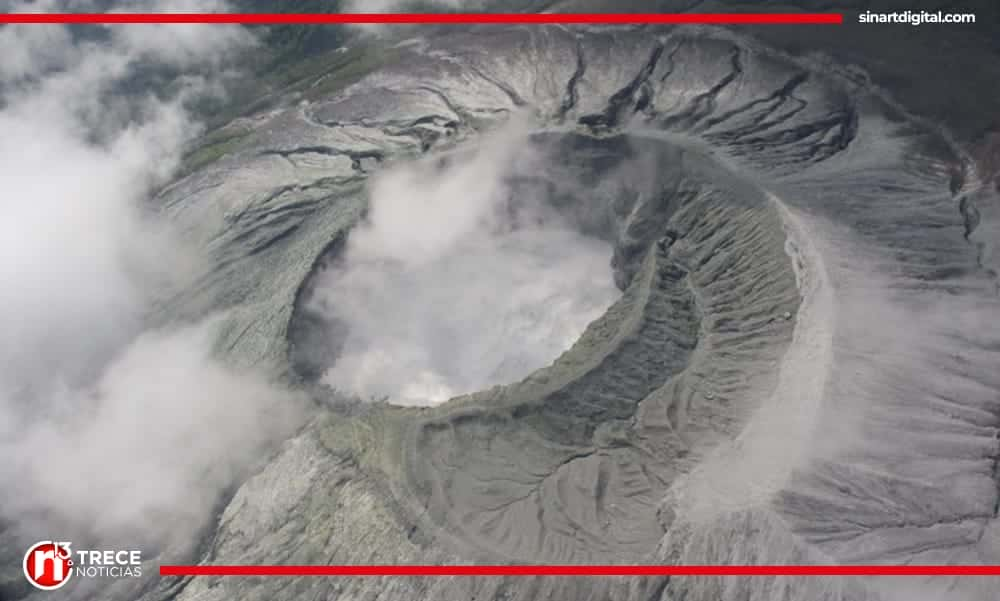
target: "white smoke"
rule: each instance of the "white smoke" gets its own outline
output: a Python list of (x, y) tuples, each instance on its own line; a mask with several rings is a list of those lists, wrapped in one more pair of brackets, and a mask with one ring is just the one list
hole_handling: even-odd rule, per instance
[(539, 155), (532, 152), (523, 129), (516, 125), (482, 142), (475, 151), (450, 156), (443, 167), (427, 161), (393, 168), (373, 181), (369, 220), (350, 235), (342, 269), (329, 270), (317, 284), (317, 309), (336, 323), (350, 324), (341, 355), (324, 378), (329, 385), (366, 397), (388, 397), (395, 403), (421, 405), (439, 403), (457, 395), (517, 380), (548, 364), (570, 347), (591, 321), (602, 315), (618, 295), (610, 270), (611, 245), (578, 233), (544, 205), (541, 198), (519, 197), (505, 178), (508, 173), (542, 172)]
[[(212, 328), (208, 323), (175, 331), (144, 332), (144, 318), (157, 297), (188, 280), (199, 267), (198, 255), (146, 205), (153, 190), (172, 176), (186, 145), (202, 129), (188, 108), (193, 99), (218, 92), (227, 60), (254, 42), (242, 28), (225, 26), (96, 26), (73, 30), (62, 26), (28, 25), (0, 27), (0, 174), (3, 217), (0, 221), (0, 456), (4, 458), (0, 472), (0, 517), (23, 536), (125, 538), (133, 544), (163, 545), (186, 540), (207, 519), (220, 491), (249, 463), (261, 446), (290, 429), (295, 418), (287, 394), (258, 377), (233, 371), (211, 357)], [(128, 82), (158, 68), (177, 74), (161, 90), (135, 89)], [(5, 4), (7, 11), (66, 8), (54, 2)]]

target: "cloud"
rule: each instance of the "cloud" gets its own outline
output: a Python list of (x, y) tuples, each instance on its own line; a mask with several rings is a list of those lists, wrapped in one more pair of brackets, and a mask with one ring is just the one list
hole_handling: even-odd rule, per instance
[(0, 450), (7, 459), (0, 473), (7, 496), (3, 508), (38, 529), (38, 536), (58, 534), (49, 530), (55, 525), (66, 525), (77, 535), (125, 540), (132, 545), (192, 544), (193, 530), (204, 524), (222, 486), (229, 486), (258, 458), (264, 446), (289, 433), (296, 423), (288, 393), (251, 374), (237, 372), (215, 361), (210, 353), (213, 331), (207, 324), (171, 332), (144, 333), (114, 358), (91, 388), (65, 387), (53, 394), (59, 412), (22, 417), (22, 427), (0, 440)]
[[(204, 269), (199, 252), (159, 217), (148, 201), (153, 190), (170, 180), (186, 146), (202, 129), (189, 107), (200, 96), (218, 93), (230, 59), (255, 42), (243, 28), (224, 26), (120, 26), (73, 29), (60, 26), (8, 26), (0, 29), (0, 131), (0, 197), (4, 218), (0, 222), (0, 387), (1, 518), (24, 537), (84, 536), (157, 546), (188, 541), (209, 516), (221, 490), (233, 484), (266, 444), (284, 436), (300, 416), (295, 396), (256, 375), (234, 371), (212, 356), (212, 323), (150, 332), (145, 321), (154, 303)], [(134, 86), (132, 81), (154, 72), (167, 73), (161, 84)], [(31, 10), (53, 9), (55, 2), (30, 3)]]

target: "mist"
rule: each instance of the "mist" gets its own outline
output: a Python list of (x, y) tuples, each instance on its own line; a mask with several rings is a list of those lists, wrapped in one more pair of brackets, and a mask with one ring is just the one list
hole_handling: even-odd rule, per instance
[(513, 186), (509, 174), (546, 173), (541, 153), (533, 150), (524, 121), (516, 120), (475, 148), (389, 168), (371, 182), (369, 218), (351, 233), (339, 267), (325, 272), (317, 282), (313, 308), (333, 324), (347, 324), (340, 355), (324, 376), (327, 385), (367, 398), (387, 398), (390, 402), (408, 405), (435, 405), (455, 396), (516, 381), (545, 366), (569, 349), (591, 321), (602, 315), (618, 296), (610, 266), (612, 248), (607, 242), (583, 235), (547, 205), (543, 196)]
[[(255, 42), (243, 28), (224, 26), (132, 26), (76, 28), (31, 25), (0, 27), (0, 154), (3, 218), (0, 223), (0, 453), (4, 458), (0, 473), (0, 518), (18, 538), (120, 542), (153, 549), (194, 543), (194, 532), (208, 520), (221, 492), (234, 483), (268, 445), (286, 435), (300, 417), (296, 397), (262, 377), (236, 371), (212, 355), (213, 320), (151, 331), (146, 324), (154, 304), (191, 281), (204, 267), (200, 251), (160, 217), (148, 200), (176, 171), (187, 143), (203, 131), (190, 107), (197, 99), (223, 94), (229, 60)], [(177, 74), (158, 89), (129, 90), (128, 81), (158, 68)], [(66, 7), (54, 2), (5, 4), (4, 10), (52, 10)], [(155, 10), (184, 10), (185, 3), (159, 3)]]

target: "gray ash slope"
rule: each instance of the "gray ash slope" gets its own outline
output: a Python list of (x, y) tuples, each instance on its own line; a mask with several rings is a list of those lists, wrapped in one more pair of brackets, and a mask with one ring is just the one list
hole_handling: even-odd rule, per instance
[[(379, 165), (470, 143), (520, 110), (537, 115), (536, 144), (555, 159), (549, 185), (579, 181), (565, 210), (613, 242), (621, 298), (563, 357), (524, 380), (423, 410), (374, 405), (351, 411), (325, 410), (231, 498), (199, 558), (161, 558), (229, 564), (542, 562), (553, 563), (783, 563), (787, 562), (996, 563), (1000, 558), (997, 467), (1000, 390), (997, 280), (975, 238), (983, 195), (973, 165), (940, 133), (874, 91), (863, 76), (821, 60), (797, 61), (725, 31), (567, 28), (485, 28), (417, 39), (392, 49), (393, 60), (340, 93), (238, 120), (226, 128), (242, 142), (230, 155), (186, 177), (161, 194), (162, 208), (214, 256), (217, 267), (164, 310), (166, 320), (225, 309), (228, 323), (218, 347), (237, 363), (302, 376), (303, 333), (317, 326), (300, 302), (315, 270), (321, 268), (365, 211), (364, 181)], [(142, 599), (805, 599), (992, 599), (989, 581), (876, 582), (814, 579), (200, 579), (155, 583)]]

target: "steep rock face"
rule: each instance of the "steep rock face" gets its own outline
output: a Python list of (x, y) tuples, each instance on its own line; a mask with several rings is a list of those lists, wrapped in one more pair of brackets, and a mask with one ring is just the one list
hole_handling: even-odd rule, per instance
[[(336, 96), (273, 111), (229, 126), (247, 136), (237, 153), (178, 182), (160, 197), (164, 207), (217, 257), (217, 265), (190, 294), (171, 303), (164, 319), (228, 308), (229, 327), (219, 345), (236, 360), (307, 378), (316, 371), (295, 355), (307, 332), (319, 327), (296, 300), (309, 292), (310, 273), (326, 263), (364, 212), (364, 181), (377, 165), (469, 143), (516, 111), (531, 110), (540, 124), (534, 141), (559, 160), (550, 182), (580, 181), (580, 188), (554, 193), (577, 218), (603, 211), (622, 297), (563, 357), (521, 382), (419, 410), (375, 405), (359, 411), (325, 411), (231, 499), (201, 560), (207, 563), (608, 562), (996, 562), (997, 556), (998, 358), (1000, 335), (983, 320), (999, 313), (996, 280), (967, 236), (978, 186), (959, 151), (855, 76), (829, 64), (795, 61), (728, 33), (704, 29), (575, 30), (490, 28), (419, 39), (395, 48), (396, 60)], [(907, 599), (899, 590), (864, 581), (671, 579), (481, 579), (163, 581), (145, 599), (814, 599)], [(990, 599), (982, 582), (930, 583), (926, 587), (962, 599)]]

